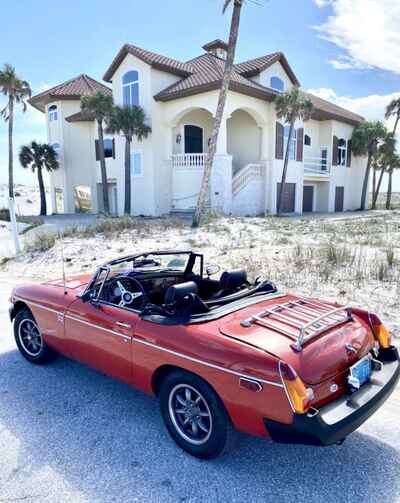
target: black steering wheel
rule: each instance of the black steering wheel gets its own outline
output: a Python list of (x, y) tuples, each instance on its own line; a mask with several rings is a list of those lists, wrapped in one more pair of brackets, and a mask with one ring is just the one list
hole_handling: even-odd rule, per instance
[(134, 278), (126, 276), (118, 276), (112, 279), (111, 279), (107, 287), (109, 299), (110, 303), (116, 304), (121, 307), (128, 307), (137, 310), (141, 310), (145, 307), (147, 300), (146, 292), (140, 282)]

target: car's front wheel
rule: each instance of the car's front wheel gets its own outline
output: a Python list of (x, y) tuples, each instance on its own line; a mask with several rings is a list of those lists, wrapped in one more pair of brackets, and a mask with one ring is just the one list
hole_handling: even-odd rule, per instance
[(193, 456), (203, 459), (210, 459), (219, 455), (226, 444), (228, 424), (227, 414), (218, 396), (206, 382), (194, 375), (183, 371), (177, 371), (168, 375), (162, 383), (160, 393), (160, 403), (162, 415), (169, 432), (177, 444)]
[(35, 319), (29, 309), (24, 308), (17, 313), (14, 322), (14, 335), (17, 346), (22, 355), (30, 362), (38, 364), (44, 364), (51, 360), (55, 355), (54, 351), (48, 347), (42, 335)]

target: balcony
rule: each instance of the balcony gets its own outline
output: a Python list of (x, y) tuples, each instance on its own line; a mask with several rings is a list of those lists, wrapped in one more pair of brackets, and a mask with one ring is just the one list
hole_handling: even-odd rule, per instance
[(322, 157), (305, 157), (303, 162), (304, 166), (304, 174), (309, 176), (328, 177), (331, 171), (331, 164), (328, 159), (326, 155)]
[(190, 154), (177, 154), (172, 156), (172, 165), (174, 169), (178, 168), (183, 169), (190, 169), (194, 168), (203, 169), (206, 161), (207, 155), (206, 153), (192, 153)]

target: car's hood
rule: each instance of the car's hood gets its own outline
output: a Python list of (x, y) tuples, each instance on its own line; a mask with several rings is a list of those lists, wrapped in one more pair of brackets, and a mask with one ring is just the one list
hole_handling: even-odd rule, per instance
[[(67, 276), (65, 279), (65, 287), (68, 289), (73, 289), (75, 290), (79, 289), (83, 289), (91, 279), (91, 275), (87, 274), (80, 274), (82, 275)], [(60, 287), (64, 287), (64, 278), (53, 280), (42, 283), (45, 285), (50, 285)]]
[[(280, 329), (291, 328), (288, 324), (270, 318), (268, 327), (256, 321), (246, 327), (242, 325), (243, 321), (265, 309), (274, 305), (298, 299), (296, 297), (290, 296), (251, 306), (238, 312), (234, 316), (221, 322), (219, 329), (221, 333), (240, 342), (259, 348), (289, 363), (293, 366), (304, 381), (310, 384), (316, 384), (325, 380), (348, 368), (361, 357), (368, 353), (373, 344), (373, 336), (362, 321), (353, 316), (353, 320), (342, 323), (325, 331), (305, 344), (300, 352), (292, 348), (296, 338), (287, 335)], [(337, 305), (326, 303), (329, 308), (336, 309)], [(349, 351), (349, 343), (354, 349)], [(292, 334), (298, 334), (297, 328)]]

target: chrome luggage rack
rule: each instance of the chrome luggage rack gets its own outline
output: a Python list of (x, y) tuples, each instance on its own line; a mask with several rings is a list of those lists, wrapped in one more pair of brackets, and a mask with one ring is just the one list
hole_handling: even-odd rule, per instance
[(250, 327), (254, 322), (271, 329), (282, 333), (295, 341), (292, 347), (295, 351), (301, 351), (304, 343), (314, 338), (320, 334), (334, 327), (353, 320), (351, 307), (347, 306), (333, 309), (328, 305), (316, 300), (300, 299), (280, 304), (276, 304), (240, 322), (242, 327)]

